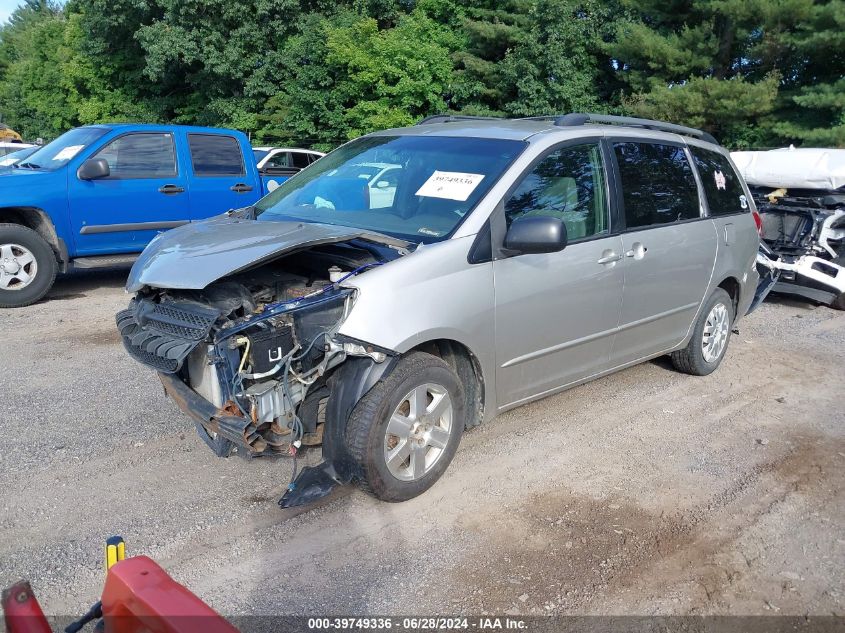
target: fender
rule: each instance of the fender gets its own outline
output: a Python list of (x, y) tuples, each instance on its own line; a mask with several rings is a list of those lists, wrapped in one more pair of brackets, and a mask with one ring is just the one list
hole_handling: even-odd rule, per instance
[(319, 465), (304, 468), (278, 503), (283, 508), (295, 507), (306, 504), (326, 496), (337, 486), (350, 483), (359, 473), (359, 467), (345, 449), (345, 433), (350, 414), (355, 406), (375, 385), (380, 380), (392, 370), (398, 361), (398, 356), (390, 356), (380, 364), (369, 358), (349, 358), (332, 375), (328, 382), (331, 394), (326, 407), (326, 417), (322, 449), (323, 460)]

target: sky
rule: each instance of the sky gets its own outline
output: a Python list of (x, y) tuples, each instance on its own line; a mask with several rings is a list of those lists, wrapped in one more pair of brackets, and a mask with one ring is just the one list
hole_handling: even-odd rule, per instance
[(9, 17), (16, 7), (20, 4), (20, 0), (0, 0), (0, 23), (4, 23)]

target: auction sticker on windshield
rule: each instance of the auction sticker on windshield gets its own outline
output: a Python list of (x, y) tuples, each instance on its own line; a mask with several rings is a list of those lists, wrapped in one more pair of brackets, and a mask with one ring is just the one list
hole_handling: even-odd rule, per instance
[(75, 156), (79, 151), (83, 149), (84, 145), (72, 145), (64, 148), (55, 155), (52, 160), (58, 161), (65, 160), (69, 160)]
[(420, 188), (416, 193), (417, 196), (440, 198), (465, 202), (483, 179), (485, 175), (468, 173), (440, 171), (436, 170)]

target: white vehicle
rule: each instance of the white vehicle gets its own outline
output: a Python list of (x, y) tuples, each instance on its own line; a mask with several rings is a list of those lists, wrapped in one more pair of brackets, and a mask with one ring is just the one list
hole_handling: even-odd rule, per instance
[(259, 170), (269, 167), (290, 168), (297, 170), (301, 170), (326, 154), (312, 150), (264, 146), (262, 147), (254, 147), (253, 152), (255, 156)]
[(367, 162), (348, 165), (336, 170), (335, 175), (339, 174), (351, 178), (359, 178), (367, 181), (369, 191), (370, 209), (392, 207), (401, 168), (398, 164), (374, 162)]
[(749, 186), (761, 216), (761, 257), (757, 260), (765, 267), (779, 274), (772, 291), (801, 296), (845, 311), (845, 150), (839, 149), (789, 147), (779, 150), (734, 152), (730, 155)]
[(264, 147), (254, 147), (253, 151), (261, 177), (267, 192), (272, 192), (286, 180), (326, 154), (316, 151), (303, 149), (272, 147), (266, 146)]
[(17, 142), (8, 142), (4, 141), (0, 143), (0, 161), (7, 155), (18, 151), (27, 148), (34, 147), (34, 145), (25, 143)]

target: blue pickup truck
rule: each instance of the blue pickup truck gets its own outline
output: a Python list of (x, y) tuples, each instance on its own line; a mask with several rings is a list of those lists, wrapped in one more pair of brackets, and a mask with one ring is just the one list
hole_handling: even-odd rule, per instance
[(112, 124), (81, 127), (71, 130), (34, 153), (7, 173), (0, 174), (0, 307), (16, 307), (31, 304), (46, 295), (58, 273), (71, 268), (93, 268), (131, 262), (160, 231), (252, 204), (265, 194), (250, 144), (244, 133), (224, 129), (148, 124)]

